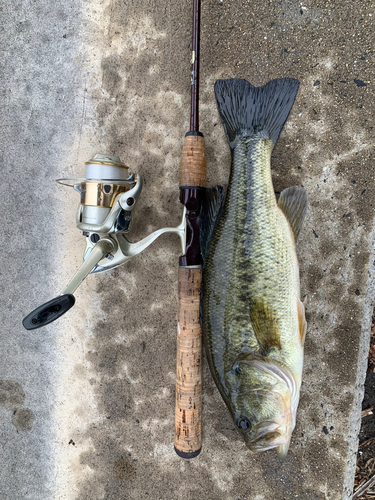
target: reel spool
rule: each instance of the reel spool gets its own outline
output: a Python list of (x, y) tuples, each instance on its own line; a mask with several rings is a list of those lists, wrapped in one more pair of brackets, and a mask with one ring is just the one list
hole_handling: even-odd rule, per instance
[(74, 188), (80, 195), (80, 201), (77, 212), (76, 221), (77, 228), (81, 230), (86, 238), (86, 247), (83, 259), (83, 263), (59, 296), (40, 306), (23, 319), (23, 326), (28, 330), (39, 328), (56, 320), (71, 308), (75, 302), (73, 294), (88, 274), (103, 272), (120, 266), (149, 246), (156, 238), (165, 233), (177, 233), (180, 238), (183, 256), (186, 249), (186, 207), (184, 210), (181, 224), (174, 228), (163, 228), (158, 230), (136, 243), (130, 243), (125, 236), (130, 230), (132, 219), (132, 214), (142, 190), (142, 179), (140, 175), (131, 173), (126, 165), (116, 156), (98, 154), (85, 164), (85, 177), (73, 179), (58, 179), (58, 183)]
[[(75, 184), (76, 190), (80, 192), (81, 198), (80, 205), (82, 209), (80, 213), (80, 222), (83, 224), (89, 224), (97, 225), (102, 224), (107, 217), (114, 204), (117, 195), (128, 191), (136, 185), (134, 173), (129, 172), (129, 167), (122, 163), (118, 157), (101, 155), (98, 154), (92, 159), (85, 163), (85, 176), (86, 180), (82, 181), (79, 185)], [(61, 178), (60, 182), (65, 181)]]

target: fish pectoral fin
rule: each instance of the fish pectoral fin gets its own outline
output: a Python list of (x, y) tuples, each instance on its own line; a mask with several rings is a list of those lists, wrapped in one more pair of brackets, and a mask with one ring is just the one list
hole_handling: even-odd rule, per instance
[(250, 318), (255, 335), (259, 345), (262, 350), (262, 355), (267, 355), (273, 347), (281, 349), (279, 327), (278, 320), (274, 313), (274, 311), (264, 299), (260, 297), (256, 297), (251, 300), (250, 305)]
[(296, 241), (297, 239), (307, 210), (308, 202), (308, 196), (306, 190), (300, 186), (293, 186), (282, 191), (278, 201), (278, 205), (286, 217), (292, 229)]
[(301, 344), (304, 345), (307, 329), (307, 324), (305, 316), (305, 307), (307, 300), (305, 297), (304, 303), (297, 299), (298, 320), (299, 322), (299, 332), (300, 336)]
[(210, 189), (206, 189), (203, 201), (201, 214), (200, 242), (203, 261), (206, 260), (209, 245), (215, 224), (224, 204), (225, 196), (224, 191), (222, 186), (217, 186)]

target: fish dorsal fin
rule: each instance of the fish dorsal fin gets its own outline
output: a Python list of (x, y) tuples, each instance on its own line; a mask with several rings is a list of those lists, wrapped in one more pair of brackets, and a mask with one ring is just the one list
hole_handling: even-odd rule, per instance
[(201, 218), (200, 242), (203, 261), (205, 262), (213, 230), (216, 222), (223, 206), (225, 197), (223, 187), (221, 186), (215, 186), (217, 187), (205, 190), (205, 195), (202, 208)]
[(308, 207), (308, 196), (306, 191), (303, 187), (297, 186), (293, 186), (282, 191), (279, 198), (278, 203), (279, 208), (281, 209), (289, 222), (296, 241), (297, 239)]
[(307, 329), (307, 324), (305, 316), (305, 307), (307, 300), (306, 298), (303, 303), (299, 300), (297, 300), (298, 319), (299, 323), (299, 330), (300, 338), (302, 346), (304, 345)]
[(274, 346), (281, 350), (279, 326), (278, 321), (273, 308), (269, 306), (268, 302), (261, 297), (253, 297), (250, 303), (250, 318), (255, 335), (262, 350), (262, 355), (267, 355)]

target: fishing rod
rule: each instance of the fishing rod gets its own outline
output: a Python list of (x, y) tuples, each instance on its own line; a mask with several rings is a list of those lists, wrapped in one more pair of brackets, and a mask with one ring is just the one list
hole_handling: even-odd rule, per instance
[(203, 134), (199, 130), (199, 73), (201, 0), (193, 0), (193, 26), (192, 41), (190, 129), (185, 135), (182, 152), (180, 168), (180, 200), (186, 211), (187, 234), (186, 251), (179, 261), (178, 280), (178, 318), (177, 341), (176, 398), (175, 423), (175, 451), (181, 458), (195, 458), (201, 451), (202, 367), (202, 334), (200, 322), (200, 297), (202, 278), (202, 259), (200, 245), (201, 212), (206, 183), (206, 159), (205, 146)]

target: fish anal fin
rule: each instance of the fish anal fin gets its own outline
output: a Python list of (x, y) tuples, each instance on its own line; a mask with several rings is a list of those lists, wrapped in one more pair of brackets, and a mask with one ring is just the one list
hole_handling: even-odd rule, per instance
[(297, 239), (307, 210), (308, 202), (308, 196), (306, 190), (300, 186), (293, 186), (282, 191), (278, 201), (278, 205), (286, 217), (292, 229), (296, 241)]
[(304, 345), (307, 329), (307, 323), (305, 317), (305, 307), (307, 300), (307, 298), (305, 298), (304, 302), (297, 300), (298, 319), (299, 325), (299, 332), (300, 336), (301, 344)]
[(269, 305), (267, 301), (260, 297), (254, 297), (250, 303), (250, 318), (252, 326), (263, 355), (268, 355), (271, 349), (276, 347), (276, 348), (281, 349), (279, 327), (278, 320), (274, 312), (273, 308)]

